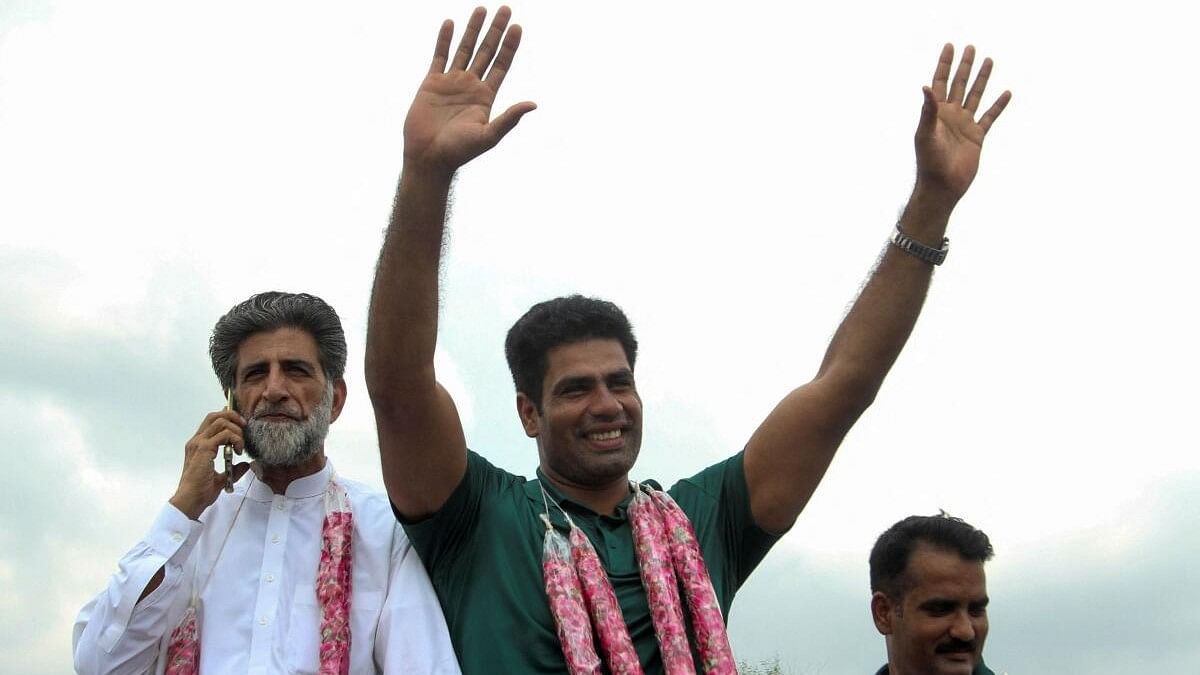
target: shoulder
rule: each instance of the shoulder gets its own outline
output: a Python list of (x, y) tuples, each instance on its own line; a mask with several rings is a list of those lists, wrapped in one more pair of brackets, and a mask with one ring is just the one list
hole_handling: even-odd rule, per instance
[(488, 500), (500, 497), (508, 493), (515, 495), (523, 492), (529, 481), (523, 476), (514, 474), (494, 465), (481, 455), (469, 449), (468, 454), (467, 470), (457, 492), (476, 493), (484, 500)]
[(702, 499), (717, 501), (731, 487), (744, 487), (743, 453), (740, 452), (703, 469), (692, 476), (677, 481), (668, 491), (672, 496), (687, 495)]
[(504, 481), (514, 483), (524, 483), (527, 479), (523, 476), (514, 474), (494, 465), (482, 455), (473, 450), (468, 449), (468, 472), (484, 475), (493, 476)]

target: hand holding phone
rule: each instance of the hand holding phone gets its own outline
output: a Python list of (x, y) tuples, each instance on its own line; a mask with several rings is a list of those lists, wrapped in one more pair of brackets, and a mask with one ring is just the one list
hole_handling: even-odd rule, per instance
[[(208, 506), (212, 504), (223, 490), (227, 489), (251, 467), (249, 463), (233, 464), (232, 455), (236, 448), (243, 447), (245, 421), (232, 407), (233, 397), (227, 394), (227, 407), (219, 411), (207, 413), (195, 433), (184, 445), (183, 464), (179, 486), (170, 501), (176, 508), (195, 521)], [(218, 457), (224, 457), (225, 471), (221, 473), (219, 467), (222, 462)]]

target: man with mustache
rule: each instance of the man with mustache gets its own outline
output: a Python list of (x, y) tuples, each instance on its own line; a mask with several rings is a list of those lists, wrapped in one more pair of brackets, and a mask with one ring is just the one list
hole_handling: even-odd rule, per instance
[[(751, 435), (743, 450), (664, 491), (654, 482), (630, 483), (642, 436), (643, 407), (634, 376), (638, 345), (626, 315), (611, 302), (576, 295), (537, 303), (510, 329), (504, 348), (516, 389), (516, 407), (522, 428), (538, 447), (537, 479), (513, 475), (470, 451), (454, 401), (435, 377), (440, 267), (445, 245), (447, 200), (456, 170), (501, 141), (535, 105), (521, 101), (492, 116), (492, 107), (523, 36), (504, 6), (487, 27), (484, 8), (475, 9), (455, 50), (452, 21), (445, 21), (438, 34), (431, 65), (404, 122), (404, 160), (392, 216), (377, 268), (368, 326), (366, 380), (375, 411), (385, 483), (396, 511), (428, 569), (441, 601), (463, 670), (468, 673), (664, 673), (732, 673), (735, 666), (723, 625), (735, 594), (776, 540), (791, 527), (818, 485), (844, 436), (872, 401), (917, 319), (934, 267), (946, 257), (945, 231), (951, 211), (976, 177), (983, 138), (1010, 98), (1007, 92), (978, 113), (992, 65), (986, 59), (971, 84), (974, 49), (967, 47), (956, 70), (951, 45), (943, 48), (916, 127), (917, 183), (876, 269), (837, 331), (814, 378), (788, 394)], [(580, 248), (571, 252), (581, 265), (606, 264), (616, 275), (629, 272)], [(720, 373), (723, 357), (699, 366)]]
[(879, 537), (870, 553), (871, 612), (876, 628), (885, 638), (888, 661), (875, 675), (995, 675), (983, 664), (982, 651), (988, 630), (987, 606), (988, 602), (984, 565), (994, 554), (987, 535), (961, 520), (942, 513), (934, 516), (911, 516), (896, 523)]
[[(343, 375), (348, 351), (340, 320), (332, 307), (313, 295), (269, 292), (258, 294), (232, 308), (215, 325), (210, 341), (211, 362), (223, 389), (232, 395), (234, 408), (208, 414), (186, 446), (179, 486), (148, 533), (121, 561), (106, 590), (82, 608), (74, 628), (75, 668), (80, 673), (406, 673), (459, 673), (442, 615), (425, 570), (382, 495), (337, 474), (324, 451), (329, 425), (338, 419), (348, 394)], [(225, 491), (226, 475), (213, 470), (214, 459), (225, 444), (255, 460), (232, 466), (233, 491)]]

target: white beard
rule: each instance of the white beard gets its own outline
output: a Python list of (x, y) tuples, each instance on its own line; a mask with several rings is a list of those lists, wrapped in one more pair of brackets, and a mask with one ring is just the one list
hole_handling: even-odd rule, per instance
[(289, 414), (295, 411), (283, 406), (274, 406), (264, 401), (260, 402), (247, 424), (245, 431), (245, 450), (249, 456), (265, 465), (276, 466), (297, 466), (313, 458), (321, 449), (328, 432), (332, 410), (333, 390), (332, 382), (328, 382), (321, 399), (306, 420), (278, 422), (262, 420), (261, 416), (281, 412)]

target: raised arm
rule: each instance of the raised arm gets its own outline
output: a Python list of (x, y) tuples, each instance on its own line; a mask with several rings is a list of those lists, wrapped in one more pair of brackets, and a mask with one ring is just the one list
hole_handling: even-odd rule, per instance
[[(815, 378), (783, 399), (751, 437), (745, 452), (745, 472), (755, 521), (767, 531), (782, 532), (789, 528), (811, 497), (846, 433), (874, 399), (880, 385), (905, 343), (920, 312), (931, 277), (933, 265), (889, 243), (865, 287), (833, 337)], [(944, 45), (931, 85), (924, 88), (924, 103), (915, 136), (917, 167), (917, 182), (897, 226), (915, 241), (935, 249), (941, 248), (950, 213), (975, 178), (984, 136), (1012, 97), (1006, 90), (978, 120), (974, 119), (992, 69), (991, 59), (985, 59), (969, 92), (967, 86), (974, 58), (974, 47), (967, 46), (952, 81), (953, 46)]]
[(437, 336), (439, 267), (444, 240), (447, 196), (456, 169), (497, 144), (535, 104), (518, 102), (492, 120), (491, 108), (519, 44), (522, 30), (516, 25), (508, 26), (510, 10), (501, 6), (476, 49), (487, 13), (482, 7), (473, 11), (455, 54), (449, 55), (454, 23), (445, 20), (439, 31), (432, 64), (409, 110), (404, 127), (404, 162), (392, 215), (379, 260), (369, 311), (365, 378), (375, 412), (384, 479), (391, 500), (404, 517), (417, 520), (438, 510), (464, 475), (466, 464), (466, 445), (458, 414), (450, 396), (436, 381), (433, 362)]

